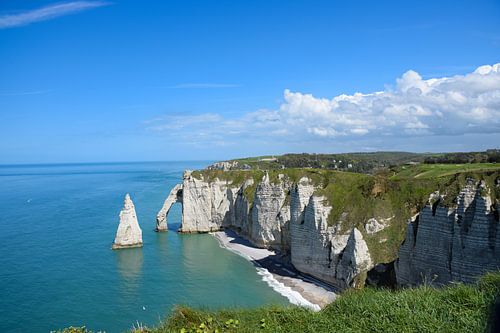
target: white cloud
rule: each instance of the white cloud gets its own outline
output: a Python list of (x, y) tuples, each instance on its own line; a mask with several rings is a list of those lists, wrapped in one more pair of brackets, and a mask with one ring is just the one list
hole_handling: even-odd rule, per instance
[(211, 113), (204, 113), (206, 114), (192, 115), (171, 115), (154, 119), (146, 122), (151, 130), (155, 131), (159, 131), (180, 130), (186, 128), (194, 128), (199, 126), (218, 125), (225, 120), (219, 115)]
[(245, 142), (258, 140), (272, 144), (276, 142), (287, 142), (291, 148), (296, 143), (300, 143), (302, 148), (305, 142), (356, 142), (356, 140), (385, 140), (388, 150), (391, 141), (386, 138), (448, 136), (468, 134), (500, 133), (500, 64), (482, 66), (469, 74), (423, 80), (417, 72), (409, 70), (396, 80), (396, 85), (375, 93), (356, 93), (352, 95), (339, 95), (331, 99), (318, 97), (300, 92), (284, 91), (284, 101), (277, 110), (261, 110), (245, 114), (238, 118), (229, 119), (220, 115), (210, 114), (195, 116), (202, 120), (193, 125), (193, 116), (164, 119), (154, 125), (175, 128), (188, 140), (192, 138), (200, 144), (203, 140)]
[(100, 1), (72, 1), (74, 2), (59, 3), (50, 5), (37, 9), (21, 12), (16, 14), (0, 15), (0, 29), (10, 28), (14, 27), (23, 26), (36, 22), (47, 20), (93, 8), (109, 5), (111, 3)]

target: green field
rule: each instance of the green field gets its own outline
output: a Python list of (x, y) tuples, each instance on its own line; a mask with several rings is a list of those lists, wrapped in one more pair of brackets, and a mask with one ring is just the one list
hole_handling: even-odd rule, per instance
[(392, 179), (413, 178), (421, 178), (419, 179), (442, 177), (452, 175), (459, 173), (472, 172), (480, 172), (500, 170), (500, 164), (494, 163), (477, 163), (473, 164), (421, 164), (413, 166), (402, 166), (397, 174), (392, 177)]

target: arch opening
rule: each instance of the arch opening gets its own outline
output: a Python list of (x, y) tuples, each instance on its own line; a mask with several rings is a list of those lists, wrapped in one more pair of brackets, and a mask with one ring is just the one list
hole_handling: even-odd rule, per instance
[(163, 205), (162, 209), (158, 212), (156, 220), (156, 226), (155, 231), (159, 232), (168, 230), (168, 226), (167, 217), (172, 207), (176, 203), (180, 203), (182, 207), (182, 184), (177, 184), (170, 192), (168, 196)]

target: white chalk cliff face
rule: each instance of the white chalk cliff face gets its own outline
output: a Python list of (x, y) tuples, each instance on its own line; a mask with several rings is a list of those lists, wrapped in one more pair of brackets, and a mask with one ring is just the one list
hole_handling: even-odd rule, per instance
[(365, 282), (356, 278), (373, 267), (367, 246), (360, 231), (354, 227), (348, 234), (340, 232), (335, 226), (328, 226), (327, 220), (331, 210), (331, 206), (325, 205), (325, 197), (311, 195), (314, 191), (314, 186), (309, 184), (308, 180), (303, 178), (292, 191), (291, 198), (292, 217), (290, 222), (291, 234), (291, 256), (292, 264), (300, 271), (328, 282), (340, 288), (355, 287)]
[(270, 183), (268, 174), (266, 173), (261, 182), (257, 185), (252, 212), (252, 223), (250, 231), (250, 237), (255, 244), (262, 247), (280, 247), (282, 242), (282, 235), (283, 229), (287, 227), (286, 224), (289, 219), (287, 210), (283, 208), (286, 197), (285, 191), (283, 183), (274, 184)]
[(142, 231), (139, 225), (134, 205), (129, 195), (130, 194), (126, 194), (124, 202), (124, 206), (120, 213), (120, 221), (112, 248), (116, 249), (134, 247), (143, 247), (142, 236)]
[[(370, 238), (372, 243), (379, 237), (378, 247), (388, 240), (377, 235), (390, 225), (394, 217), (384, 218), (374, 216), (358, 223), (359, 227), (342, 228), (340, 223), (329, 225), (328, 221), (332, 208), (325, 197), (315, 194), (317, 187), (306, 177), (292, 183), (284, 174), (271, 181), (267, 174), (255, 185), (251, 178), (238, 185), (229, 180), (205, 179), (203, 172), (195, 177), (191, 172), (185, 171), (182, 185), (174, 187), (159, 215), (161, 221), (165, 217), (172, 202), (180, 200), (183, 206), (181, 232), (208, 232), (229, 228), (234, 229), (257, 246), (277, 249), (289, 256), (291, 262), (297, 270), (327, 282), (341, 289), (363, 286), (368, 271), (382, 262), (376, 262), (365, 239)], [(430, 204), (415, 216), (415, 221), (409, 224), (405, 240), (399, 251), (399, 258), (395, 264), (398, 284), (417, 284), (430, 280), (440, 283), (455, 281), (471, 282), (482, 273), (500, 268), (500, 237), (496, 237), (500, 227), (489, 196), (480, 195), (486, 190), (482, 184), (472, 182), (459, 194), (457, 208), (447, 208), (440, 205), (441, 196), (437, 192), (432, 194), (429, 200)], [(250, 200), (245, 196), (246, 188), (257, 185)], [(182, 187), (182, 196), (178, 193)]]
[(457, 198), (457, 206), (453, 208), (444, 207), (440, 205), (440, 199), (436, 193), (430, 198), (435, 202), (426, 206), (414, 220), (409, 223), (405, 240), (399, 251), (399, 258), (395, 265), (398, 283), (402, 285), (416, 285), (424, 282), (438, 284), (442, 284), (452, 281), (472, 282), (479, 276), (488, 271), (498, 270), (500, 266), (500, 225), (489, 195), (489, 191), (482, 182), (476, 182), (469, 180), (467, 185), (460, 193)]
[(183, 178), (183, 191), (182, 202), (183, 206), (182, 213), (182, 223), (180, 231), (185, 233), (196, 232), (207, 232), (220, 230), (223, 224), (229, 225), (228, 220), (235, 214), (230, 208), (234, 207), (234, 199), (239, 189), (238, 187), (232, 187), (230, 182), (216, 180), (212, 182), (205, 181), (202, 179), (197, 179), (193, 177), (190, 171), (185, 171)]

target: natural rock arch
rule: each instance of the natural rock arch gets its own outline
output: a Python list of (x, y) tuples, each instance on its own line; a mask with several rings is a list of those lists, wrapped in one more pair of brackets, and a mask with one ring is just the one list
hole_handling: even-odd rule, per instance
[(170, 192), (161, 209), (157, 214), (155, 231), (159, 232), (168, 230), (167, 216), (173, 204), (178, 202), (182, 204), (182, 194), (183, 188), (182, 184), (177, 184)]

